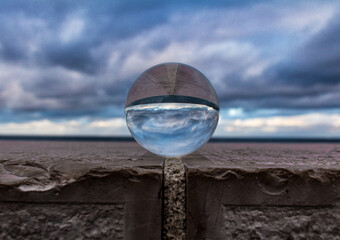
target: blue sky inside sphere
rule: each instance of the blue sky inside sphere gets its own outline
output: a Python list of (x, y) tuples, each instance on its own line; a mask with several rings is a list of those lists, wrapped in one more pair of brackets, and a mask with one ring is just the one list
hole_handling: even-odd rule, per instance
[(15, 1), (4, 0), (0, 2), (0, 135), (78, 135), (129, 136), (124, 114), (124, 103), (130, 87), (141, 73), (154, 65), (166, 62), (181, 62), (195, 67), (209, 79), (216, 91), (220, 102), (220, 120), (213, 137), (340, 137), (340, 3), (336, 1), (163, 1), (45, 1), (41, 0)]

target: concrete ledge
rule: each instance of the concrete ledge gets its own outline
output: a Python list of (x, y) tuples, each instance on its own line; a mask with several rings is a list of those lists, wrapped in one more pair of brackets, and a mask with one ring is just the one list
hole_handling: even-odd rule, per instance
[[(3, 236), (17, 234), (16, 239), (33, 239), (37, 236), (43, 236), (49, 232), (53, 235), (67, 236), (66, 239), (105, 239), (111, 233), (114, 239), (161, 239), (162, 199), (162, 178), (163, 160), (148, 153), (134, 143), (121, 143), (117, 144), (103, 143), (19, 142), (0, 142), (1, 151), (0, 156), (0, 206), (2, 210), (0, 216), (0, 231)], [(13, 226), (22, 226), (22, 228), (15, 230)], [(38, 220), (34, 217), (38, 214)], [(64, 220), (62, 216), (67, 216)]]
[[(340, 174), (339, 155), (340, 145), (298, 144), (207, 144), (198, 154), (189, 156), (183, 159), (186, 169), (187, 199), (187, 239), (228, 239), (232, 236), (242, 239), (248, 239), (254, 236), (260, 239), (274, 238), (283, 239), (294, 238), (296, 232), (304, 236), (313, 236), (310, 228), (298, 227), (299, 221), (305, 219), (309, 225), (320, 221), (319, 230), (330, 235), (334, 239), (338, 237), (339, 221), (324, 223), (323, 218), (336, 220), (340, 219), (339, 213), (340, 185)], [(287, 226), (287, 219), (294, 214), (298, 215), (288, 228), (291, 235), (281, 232), (280, 227)], [(255, 222), (257, 235), (252, 234), (252, 226)], [(313, 213), (313, 217), (309, 219), (303, 216)], [(307, 211), (306, 207), (312, 209)]]
[[(167, 239), (184, 238), (183, 229), (172, 228), (170, 236), (162, 235), (162, 221), (166, 212), (171, 218), (170, 224), (178, 227), (186, 214), (186, 239), (340, 239), (340, 144), (301, 144), (209, 143), (197, 152), (182, 159), (185, 169), (185, 183), (178, 177), (183, 175), (183, 169), (175, 167), (169, 161), (167, 180), (164, 184), (164, 160), (145, 151), (135, 143), (69, 142), (0, 141), (0, 239), (43, 239), (50, 238), (79, 239)], [(177, 206), (183, 202), (183, 191), (185, 190), (186, 209)], [(169, 189), (176, 188), (175, 191), (165, 192), (165, 185)], [(163, 192), (169, 195), (172, 199), (164, 199)], [(167, 213), (164, 208), (168, 206), (171, 212)], [(181, 183), (175, 186), (171, 183)]]

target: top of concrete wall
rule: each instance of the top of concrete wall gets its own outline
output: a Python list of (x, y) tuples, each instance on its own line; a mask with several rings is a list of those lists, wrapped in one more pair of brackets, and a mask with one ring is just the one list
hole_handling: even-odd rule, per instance
[(105, 176), (113, 172), (117, 171), (138, 176), (145, 174), (152, 175), (153, 171), (157, 175), (162, 173), (162, 169), (163, 159), (149, 153), (137, 144), (132, 142), (109, 143), (99, 142), (55, 142), (51, 141), (47, 142), (39, 141), (0, 141), (0, 186), (11, 186), (17, 188), (21, 191), (45, 191), (63, 186), (91, 176)]
[(222, 166), (247, 168), (270, 167), (299, 168), (340, 168), (340, 144), (333, 143), (252, 143), (215, 143), (211, 144), (207, 144), (198, 151), (210, 161), (209, 165), (216, 167)]

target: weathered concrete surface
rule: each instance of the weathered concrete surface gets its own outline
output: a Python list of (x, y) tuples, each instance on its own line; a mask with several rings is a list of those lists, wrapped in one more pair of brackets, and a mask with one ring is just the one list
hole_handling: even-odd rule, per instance
[[(303, 228), (303, 224), (312, 224), (316, 222), (324, 222), (323, 218), (339, 219), (340, 189), (340, 144), (244, 144), (210, 143), (205, 146), (196, 154), (188, 156), (183, 159), (186, 168), (187, 200), (187, 239), (225, 239), (239, 231), (244, 232), (236, 239), (250, 239), (252, 229), (246, 227), (255, 225), (259, 235), (256, 239), (304, 239), (295, 234), (294, 229), (302, 235), (311, 236), (310, 228)], [(332, 230), (339, 228), (339, 221), (331, 221), (326, 224), (319, 224), (319, 230), (324, 232), (333, 239), (338, 238), (338, 232)], [(280, 231), (274, 226), (287, 226), (287, 216), (295, 212), (290, 208), (296, 208), (295, 213), (300, 215), (296, 219), (307, 220), (298, 228), (299, 220), (294, 222), (287, 229), (293, 230), (288, 233)], [(313, 209), (313, 218), (303, 217), (309, 211), (301, 210), (307, 207)], [(246, 207), (254, 206), (259, 214), (248, 214)], [(272, 222), (274, 231), (268, 231)], [(240, 220), (233, 220), (240, 213)], [(280, 208), (280, 212), (275, 213)]]
[[(163, 159), (148, 153), (135, 143), (73, 142), (38, 142), (0, 141), (0, 239), (161, 239), (162, 207), (162, 178)], [(340, 171), (340, 144), (247, 144), (213, 143), (205, 146), (199, 151), (184, 158), (186, 182), (187, 239), (339, 239)], [(168, 182), (181, 184), (179, 188), (169, 192), (173, 199), (169, 204), (173, 206), (182, 202), (182, 195), (171, 194), (174, 192), (183, 193), (183, 181), (170, 176), (183, 176), (182, 170), (169, 166)], [(173, 223), (178, 223), (184, 219), (172, 211)], [(183, 236), (181, 229), (177, 237)], [(177, 212), (182, 212), (183, 208), (179, 207)]]
[[(77, 228), (90, 224), (94, 233), (88, 237), (80, 232), (77, 238), (68, 238), (66, 234), (64, 239), (105, 239), (105, 234), (112, 233), (112, 229), (124, 227), (123, 232), (125, 239), (161, 239), (162, 207), (162, 177), (163, 159), (148, 153), (135, 143), (73, 142), (62, 142), (0, 141), (0, 209), (6, 209), (11, 204), (13, 211), (12, 216), (17, 216), (7, 228), (7, 214), (0, 214), (0, 229), (7, 229), (8, 234), (17, 233), (16, 239), (23, 239), (20, 235), (23, 231), (10, 229), (16, 225), (34, 226), (38, 232), (40, 222), (35, 223), (36, 219), (32, 217), (39, 204), (43, 208), (41, 217), (48, 216), (56, 216), (46, 219), (41, 226), (41, 234), (45, 234), (46, 228), (50, 225), (52, 229), (58, 229), (57, 225), (63, 223), (54, 221), (62, 215), (74, 215), (73, 221), (75, 225), (70, 224), (70, 229)], [(99, 216), (102, 211), (108, 211), (112, 213), (112, 218), (106, 220), (116, 224), (103, 231), (98, 224), (93, 224), (93, 221), (104, 221)], [(77, 204), (84, 204), (85, 209), (93, 208), (93, 213), (85, 210), (76, 215)], [(65, 233), (65, 229), (56, 232), (61, 240)], [(34, 236), (25, 235), (24, 239), (36, 239)], [(114, 219), (122, 214), (123, 223), (118, 219)], [(118, 213), (116, 206), (124, 206)], [(60, 212), (56, 209), (60, 208)]]
[(220, 233), (221, 239), (340, 239), (340, 208), (319, 208), (315, 207), (311, 208), (291, 207), (229, 207), (225, 206), (222, 214), (224, 218), (223, 227)]
[(163, 216), (164, 214), (163, 239), (166, 240), (184, 240), (186, 232), (186, 210), (185, 206), (186, 202), (186, 198), (185, 194), (186, 189), (185, 182), (185, 171), (184, 166), (180, 158), (166, 158), (164, 166), (164, 205)]
[(125, 211), (124, 204), (52, 204), (2, 203), (0, 206), (0, 217), (1, 221), (0, 228), (0, 239), (124, 239), (125, 233)]

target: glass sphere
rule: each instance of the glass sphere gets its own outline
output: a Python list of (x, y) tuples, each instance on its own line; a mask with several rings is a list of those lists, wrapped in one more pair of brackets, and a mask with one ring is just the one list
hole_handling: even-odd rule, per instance
[(219, 102), (215, 91), (207, 78), (201, 73), (193, 67), (179, 63), (164, 63), (153, 67), (142, 73), (134, 83), (129, 91), (125, 107), (125, 112), (127, 125), (134, 139), (142, 146), (148, 150), (156, 154), (167, 157), (180, 157), (191, 153), (198, 149), (210, 139), (216, 128), (219, 116)]

